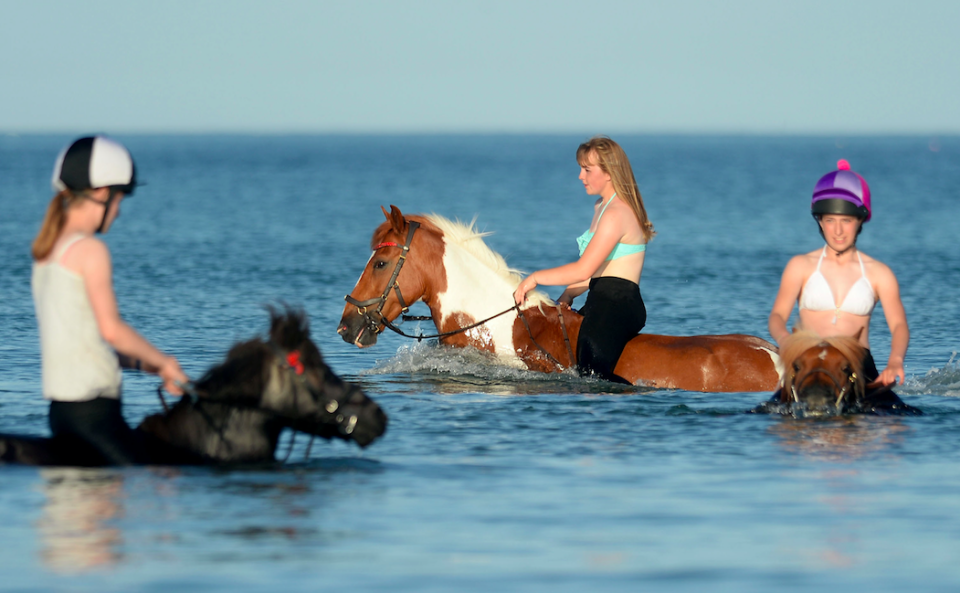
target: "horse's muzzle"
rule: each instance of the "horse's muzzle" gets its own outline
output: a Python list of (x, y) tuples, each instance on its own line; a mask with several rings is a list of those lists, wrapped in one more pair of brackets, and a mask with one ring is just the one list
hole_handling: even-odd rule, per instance
[(344, 314), (339, 323), (337, 332), (345, 342), (355, 345), (360, 348), (364, 348), (376, 344), (379, 331), (376, 324), (371, 322), (368, 316), (362, 314), (355, 310)]
[(343, 400), (337, 411), (341, 434), (341, 438), (352, 440), (362, 447), (367, 446), (385, 433), (388, 421), (387, 416), (379, 405), (364, 394), (360, 387), (352, 386), (349, 393)]
[(833, 410), (837, 399), (837, 395), (834, 389), (830, 386), (823, 384), (814, 384), (797, 390), (797, 396), (800, 402), (805, 405), (808, 411), (822, 411)]

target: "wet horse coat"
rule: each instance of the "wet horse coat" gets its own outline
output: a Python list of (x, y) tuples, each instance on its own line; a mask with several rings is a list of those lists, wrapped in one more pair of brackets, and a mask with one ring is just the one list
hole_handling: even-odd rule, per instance
[[(310, 339), (306, 319), (302, 313), (290, 311), (281, 314), (271, 310), (271, 329), (267, 339), (255, 339), (233, 346), (223, 363), (211, 369), (195, 384), (196, 398), (184, 397), (170, 410), (147, 417), (134, 432), (143, 445), (143, 464), (189, 464), (272, 463), (281, 432), (285, 428), (324, 438), (341, 438), (365, 446), (385, 432), (387, 419), (383, 411), (356, 386), (341, 380), (325, 364), (318, 349)], [(42, 465), (100, 466), (106, 463), (99, 453), (71, 439), (0, 435), (0, 462)]]
[(781, 350), (783, 373), (779, 389), (770, 400), (756, 408), (755, 412), (768, 412), (792, 415), (812, 415), (816, 416), (863, 413), (881, 415), (920, 415), (921, 411), (905, 403), (887, 387), (879, 384), (867, 384), (862, 363), (866, 352), (859, 342), (859, 336), (842, 336), (822, 338), (815, 333), (804, 331), (796, 331), (785, 339)]
[[(575, 348), (582, 317), (570, 308), (556, 305), (541, 292), (532, 291), (519, 313), (511, 311), (514, 291), (522, 276), (508, 266), (501, 256), (490, 250), (472, 226), (456, 223), (436, 215), (406, 217), (393, 205), (384, 222), (374, 232), (371, 243), (372, 254), (345, 307), (338, 331), (345, 341), (361, 347), (372, 345), (385, 324), (399, 317), (410, 303), (424, 301), (440, 334), (441, 343), (453, 346), (470, 346), (496, 354), (503, 363), (550, 373), (575, 366)], [(712, 392), (749, 391), (772, 391), (778, 383), (777, 348), (763, 339), (745, 335), (672, 336), (640, 334), (628, 343), (614, 371), (631, 382), (659, 388)], [(492, 318), (472, 329), (459, 330), (488, 318)], [(420, 225), (412, 234), (410, 222)], [(372, 303), (381, 303), (376, 312)]]

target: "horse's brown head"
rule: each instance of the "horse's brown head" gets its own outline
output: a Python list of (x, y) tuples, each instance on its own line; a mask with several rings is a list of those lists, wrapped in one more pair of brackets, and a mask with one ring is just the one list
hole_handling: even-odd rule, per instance
[(865, 383), (862, 367), (865, 350), (859, 343), (859, 336), (822, 338), (810, 332), (796, 332), (785, 340), (780, 350), (780, 355), (784, 371), (782, 377), (779, 403), (796, 408), (804, 414), (817, 415), (837, 414), (854, 409), (865, 393)]
[[(429, 223), (421, 217), (406, 218), (396, 206), (391, 205), (389, 212), (382, 208), (387, 220), (374, 231), (371, 241), (372, 254), (356, 285), (346, 299), (346, 304), (337, 331), (345, 341), (362, 348), (375, 344), (378, 336), (387, 324), (406, 312), (411, 304), (423, 298), (427, 289), (422, 268), (429, 261), (436, 261), (437, 249), (442, 258), (442, 243), (433, 232), (428, 232)], [(414, 259), (408, 257), (415, 250), (419, 256)]]

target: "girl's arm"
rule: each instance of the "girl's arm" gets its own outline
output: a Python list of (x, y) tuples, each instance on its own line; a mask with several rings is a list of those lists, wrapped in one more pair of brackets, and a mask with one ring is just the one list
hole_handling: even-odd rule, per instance
[(898, 377), (901, 385), (905, 379), (904, 362), (910, 336), (905, 310), (902, 303), (897, 279), (891, 270), (885, 265), (878, 266), (880, 273), (875, 276), (879, 279), (876, 286), (880, 302), (891, 333), (890, 355), (885, 369), (881, 372), (877, 381), (885, 385), (893, 383)]
[(558, 302), (572, 307), (573, 300), (588, 290), (589, 286), (589, 280), (576, 283), (567, 286), (564, 291), (558, 299)]
[(112, 267), (109, 251), (101, 241), (91, 238), (77, 243), (71, 251), (71, 257), (84, 281), (87, 293), (100, 333), (104, 340), (136, 367), (136, 361), (140, 361), (141, 368), (159, 375), (164, 381), (164, 386), (171, 394), (182, 395), (182, 390), (177, 386), (177, 382), (184, 383), (189, 381), (175, 358), (162, 353), (122, 320), (119, 313), (112, 284)]
[(779, 345), (783, 339), (790, 335), (787, 323), (800, 294), (804, 277), (804, 267), (803, 256), (795, 256), (788, 263), (783, 272), (779, 290), (768, 319), (768, 330), (772, 338)]
[[(551, 286), (564, 285), (577, 285), (589, 282), (590, 278), (598, 271), (623, 235), (617, 218), (613, 216), (601, 220), (600, 225), (583, 254), (578, 260), (558, 267), (537, 271), (531, 274), (521, 282), (514, 294), (516, 303), (521, 305), (527, 293), (539, 284)], [(585, 287), (577, 295), (582, 293), (587, 288)]]

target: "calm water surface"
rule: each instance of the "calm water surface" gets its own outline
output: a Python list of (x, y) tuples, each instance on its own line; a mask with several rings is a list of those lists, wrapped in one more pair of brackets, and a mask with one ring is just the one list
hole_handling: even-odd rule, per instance
[[(651, 245), (641, 287), (649, 311), (648, 333), (685, 334), (745, 332), (766, 337), (766, 318), (788, 257), (821, 245), (807, 202), (814, 181), (842, 156), (870, 181), (876, 213), (861, 237), (860, 248), (890, 265), (898, 275), (912, 331), (903, 398), (927, 412), (919, 418), (849, 418), (814, 422), (743, 414), (765, 395), (626, 390), (569, 376), (549, 376), (498, 367), (482, 356), (388, 336), (365, 352), (343, 343), (334, 332), (344, 301), (369, 256), (369, 238), (384, 205), (467, 220), (494, 234), (487, 241), (515, 267), (530, 270), (569, 262), (591, 212), (573, 156), (581, 136), (346, 136), (340, 137), (124, 136), (148, 185), (123, 204), (123, 214), (107, 238), (113, 253), (118, 297), (125, 318), (197, 376), (221, 358), (232, 343), (265, 330), (264, 303), (290, 302), (311, 315), (315, 339), (336, 372), (361, 384), (392, 418), (387, 435), (365, 451), (344, 443), (316, 443), (305, 460), (306, 438), (295, 443), (291, 462), (282, 467), (233, 470), (154, 468), (94, 470), (3, 467), (0, 494), (0, 589), (13, 591), (294, 590), (487, 591), (669, 590), (956, 590), (960, 583), (960, 400), (960, 310), (956, 232), (960, 211), (960, 138), (622, 137), (659, 235)], [(49, 200), (49, 170), (66, 136), (0, 136), (0, 431), (46, 435), (46, 405), (40, 397), (38, 342), (29, 289), (29, 245)], [(154, 379), (129, 373), (125, 379), (125, 411), (131, 423), (159, 410)], [(879, 308), (870, 337), (879, 362), (888, 356), (889, 336)]]

